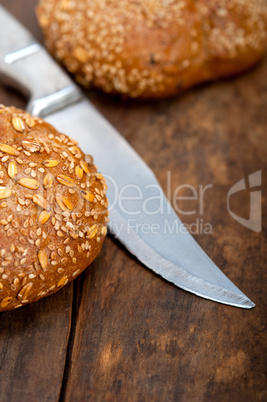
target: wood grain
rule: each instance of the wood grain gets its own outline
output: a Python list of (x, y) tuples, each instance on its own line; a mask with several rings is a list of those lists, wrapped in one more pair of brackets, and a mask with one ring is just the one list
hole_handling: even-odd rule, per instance
[(57, 401), (60, 395), (64, 369), (71, 322), (72, 302), (72, 287), (70, 284), (61, 292), (48, 298), (13, 311), (0, 314), (0, 400), (4, 402), (28, 401), (32, 402), (39, 401)]
[[(155, 172), (164, 190), (167, 190), (167, 171), (171, 177), (171, 196), (180, 184), (190, 184), (199, 191), (199, 185), (213, 185), (205, 192), (202, 214), (199, 200), (179, 201), (179, 207), (184, 211), (196, 211), (191, 215), (180, 215), (186, 224), (194, 224), (199, 219), (212, 225), (212, 234), (197, 233), (193, 235), (207, 253), (240, 289), (256, 303), (257, 307), (249, 311), (222, 305), (199, 298), (172, 286), (141, 265), (116, 242), (108, 237), (99, 257), (74, 284), (74, 294), (71, 285), (57, 294), (33, 305), (0, 316), (0, 399), (4, 401), (56, 401), (60, 397), (60, 401), (221, 401), (262, 401), (267, 399), (265, 359), (266, 343), (266, 265), (267, 261), (266, 210), (262, 214), (263, 230), (258, 234), (237, 223), (227, 211), (227, 193), (234, 184), (257, 170), (262, 170), (262, 190), (266, 189), (267, 131), (267, 58), (257, 68), (239, 78), (197, 88), (178, 98), (152, 103), (131, 101), (125, 102), (93, 92), (87, 93), (91, 100), (131, 144)], [(26, 24), (39, 39), (40, 35), (33, 13), (34, 0), (28, 0), (27, 8), (18, 0), (1, 2)], [(241, 216), (249, 218), (249, 191), (244, 191), (233, 198), (232, 209)], [(0, 87), (0, 101), (23, 107), (23, 102), (14, 91)], [(266, 193), (262, 192), (262, 205), (266, 205)], [(68, 341), (66, 365), (65, 356)]]
[[(155, 104), (137, 104), (133, 102), (125, 104), (99, 96), (94, 101), (106, 116), (125, 136), (156, 173), (164, 189), (166, 189), (166, 171), (171, 171), (172, 191), (181, 183), (191, 184), (197, 189), (200, 184), (214, 186), (204, 196), (204, 215), (200, 214), (198, 201), (184, 201), (179, 207), (185, 211), (197, 209), (195, 214), (181, 218), (189, 224), (194, 223), (198, 218), (212, 224), (213, 234), (195, 236), (202, 247), (221, 268), (257, 305), (255, 309), (246, 311), (213, 303), (176, 289), (133, 261), (118, 245), (109, 240), (105, 245), (96, 269), (92, 273), (86, 271), (75, 331), (74, 345), (69, 360), (69, 371), (63, 394), (67, 401), (76, 400), (193, 401), (265, 400), (266, 395), (264, 358), (264, 321), (266, 282), (265, 266), (267, 252), (265, 226), (261, 233), (255, 233), (235, 222), (227, 211), (226, 202), (228, 190), (239, 180), (258, 170), (262, 170), (264, 182), (262, 188), (266, 188), (266, 151), (267, 60), (247, 75), (234, 80), (199, 88), (178, 99), (174, 99)], [(242, 192), (234, 202), (233, 208), (241, 216), (248, 217), (249, 207), (249, 192)], [(263, 225), (266, 217), (263, 210)]]

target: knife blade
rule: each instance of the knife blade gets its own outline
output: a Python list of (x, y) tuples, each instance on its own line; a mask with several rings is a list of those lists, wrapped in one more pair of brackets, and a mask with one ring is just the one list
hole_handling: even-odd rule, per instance
[(109, 186), (107, 195), (110, 203), (110, 216), (109, 231), (135, 256), (146, 266), (168, 281), (185, 290), (207, 299), (230, 305), (249, 309), (256, 305), (232, 283), (204, 252), (186, 229), (172, 208), (152, 171), (117, 131), (103, 117), (84, 96), (80, 90), (52, 59), (45, 50), (25, 28), (0, 6), (0, 34), (7, 39), (0, 44), (0, 72), (4, 79), (9, 79), (18, 87), (31, 96), (27, 109), (33, 115), (42, 116), (59, 130), (74, 138), (85, 153), (92, 154), (99, 169), (106, 176)]

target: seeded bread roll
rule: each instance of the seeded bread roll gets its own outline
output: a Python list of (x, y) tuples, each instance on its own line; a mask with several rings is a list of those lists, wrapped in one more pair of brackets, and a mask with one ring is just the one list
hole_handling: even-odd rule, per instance
[(267, 46), (267, 0), (101, 0), (40, 0), (37, 10), (38, 19), (43, 31), (47, 48), (74, 76), (78, 82), (86, 87), (94, 86), (108, 93), (119, 93), (127, 97), (159, 98), (177, 94), (199, 83), (243, 72), (255, 64), (265, 53)]
[(24, 111), (0, 105), (0, 311), (13, 309), (34, 301), (57, 291), (81, 273), (93, 260), (98, 254), (107, 231), (106, 227), (108, 219), (106, 192), (106, 184), (102, 175), (98, 173), (91, 156), (84, 154), (73, 139), (59, 132), (41, 119), (32, 117)]

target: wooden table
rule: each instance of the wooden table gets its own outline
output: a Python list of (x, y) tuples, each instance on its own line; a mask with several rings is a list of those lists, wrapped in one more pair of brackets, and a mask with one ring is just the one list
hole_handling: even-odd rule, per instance
[[(135, 260), (113, 238), (107, 238), (100, 256), (78, 279), (53, 296), (14, 311), (0, 314), (0, 402), (74, 401), (267, 401), (267, 394), (264, 371), (265, 332), (267, 243), (266, 238), (266, 209), (262, 213), (263, 228), (260, 233), (253, 232), (233, 219), (227, 210), (227, 193), (234, 183), (261, 169), (263, 176), (262, 189), (266, 188), (267, 132), (267, 57), (257, 68), (239, 78), (202, 86), (174, 99), (157, 102), (125, 102), (92, 92), (87, 95), (153, 169), (165, 190), (167, 183), (167, 171), (171, 172), (171, 193), (181, 184), (191, 184), (198, 192), (200, 185), (213, 185), (204, 195), (203, 214), (201, 214), (199, 200), (180, 201), (179, 206), (183, 211), (197, 210), (191, 215), (181, 215), (182, 220), (189, 225), (201, 220), (212, 225), (212, 234), (194, 234), (195, 238), (207, 253), (238, 287), (256, 303), (256, 308), (247, 311), (208, 301), (181, 290), (158, 277)], [(41, 37), (34, 14), (35, 0), (4, 0), (0, 2), (25, 24), (40, 41)], [(238, 215), (249, 218), (249, 191), (243, 191), (233, 197), (231, 207)], [(26, 101), (13, 90), (0, 86), (0, 102), (25, 107)], [(262, 206), (266, 201), (266, 195), (262, 194)]]

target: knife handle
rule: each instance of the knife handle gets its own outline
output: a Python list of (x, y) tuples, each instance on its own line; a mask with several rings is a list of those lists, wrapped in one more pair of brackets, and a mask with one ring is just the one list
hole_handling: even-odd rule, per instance
[(42, 116), (57, 110), (80, 99), (82, 95), (79, 89), (54, 61), (46, 51), (26, 29), (0, 5), (0, 37), (2, 38), (0, 42), (0, 75), (4, 77), (4, 81), (14, 85), (31, 98), (30, 99), (27, 109), (31, 114)]

